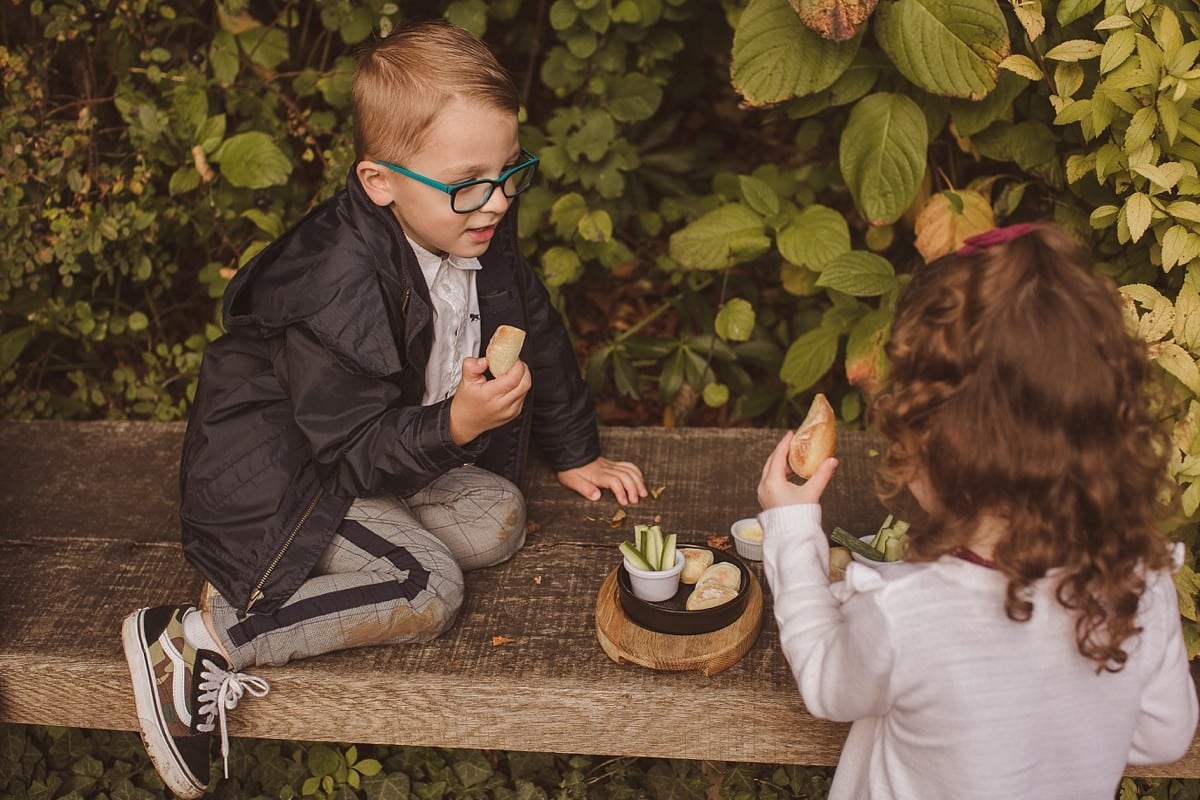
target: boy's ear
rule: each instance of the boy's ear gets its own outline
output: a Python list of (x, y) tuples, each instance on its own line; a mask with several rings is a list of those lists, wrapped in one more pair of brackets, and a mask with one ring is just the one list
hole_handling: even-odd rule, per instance
[(360, 160), (355, 167), (356, 173), (367, 195), (378, 206), (389, 206), (395, 201), (392, 191), (387, 169), (370, 161)]

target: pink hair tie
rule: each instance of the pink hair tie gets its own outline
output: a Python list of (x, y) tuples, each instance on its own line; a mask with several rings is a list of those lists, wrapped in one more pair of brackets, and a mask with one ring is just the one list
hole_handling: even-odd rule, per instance
[(973, 254), (989, 247), (1016, 239), (1032, 231), (1036, 228), (1036, 223), (1020, 223), (1012, 225), (993, 229), (967, 238), (956, 254), (962, 256)]

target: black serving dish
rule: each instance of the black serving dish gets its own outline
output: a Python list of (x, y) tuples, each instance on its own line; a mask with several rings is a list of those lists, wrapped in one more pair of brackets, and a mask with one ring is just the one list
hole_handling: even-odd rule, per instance
[(734, 554), (704, 545), (681, 542), (678, 547), (687, 547), (712, 551), (715, 563), (728, 562), (737, 566), (742, 577), (737, 596), (728, 602), (711, 608), (693, 611), (686, 610), (686, 601), (695, 587), (691, 584), (680, 583), (677, 593), (670, 599), (658, 602), (643, 601), (633, 593), (629, 575), (622, 562), (617, 571), (617, 583), (620, 606), (630, 620), (647, 629), (661, 633), (685, 635), (709, 633), (733, 624), (744, 612), (752, 575), (746, 565)]

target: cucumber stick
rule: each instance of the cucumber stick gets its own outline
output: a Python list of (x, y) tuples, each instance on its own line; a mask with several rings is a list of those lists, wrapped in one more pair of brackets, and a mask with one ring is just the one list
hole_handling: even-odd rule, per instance
[(835, 527), (829, 537), (834, 543), (845, 547), (869, 560), (882, 562), (886, 559), (884, 553), (867, 543), (862, 541), (847, 531), (839, 527)]
[(635, 525), (634, 530), (634, 542), (624, 541), (618, 546), (622, 553), (636, 568), (652, 571), (670, 570), (675, 564), (677, 547), (677, 534), (663, 534), (659, 525)]
[(633, 565), (639, 569), (650, 571), (653, 568), (647, 562), (640, 551), (635, 548), (630, 542), (626, 541), (620, 544), (619, 548), (622, 553)]

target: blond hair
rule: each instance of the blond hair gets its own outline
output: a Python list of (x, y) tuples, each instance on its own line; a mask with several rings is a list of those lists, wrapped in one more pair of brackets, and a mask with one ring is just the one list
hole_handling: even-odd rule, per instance
[(422, 148), (429, 130), (439, 111), (453, 98), (468, 100), (517, 115), (520, 105), (519, 96), (512, 78), (485, 44), (470, 32), (443, 20), (427, 20), (413, 23), (369, 44), (359, 53), (352, 91), (356, 158), (385, 160), (400, 163)]

